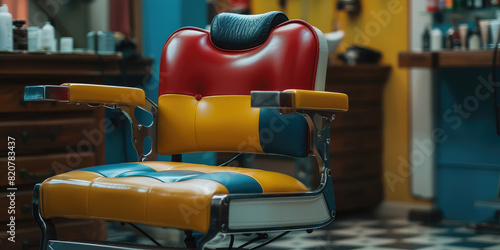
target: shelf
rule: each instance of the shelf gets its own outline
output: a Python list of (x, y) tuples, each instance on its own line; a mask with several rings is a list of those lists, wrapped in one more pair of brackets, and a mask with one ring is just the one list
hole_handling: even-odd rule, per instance
[(474, 14), (476, 15), (480, 13), (486, 13), (490, 12), (493, 13), (498, 10), (500, 10), (500, 6), (487, 6), (489, 7), (478, 8), (480, 9), (472, 8), (474, 9), (463, 8), (459, 10), (453, 9), (449, 9), (433, 12), (429, 12), (425, 10), (420, 11), (420, 14), (433, 15), (438, 15), (457, 14), (461, 14), (459, 15), (468, 14)]
[(456, 14), (473, 13), (492, 12), (497, 11), (495, 10), (500, 10), (499, 6), (488, 6), (490, 7), (486, 7), (478, 9), (470, 9), (464, 8), (459, 10), (455, 10), (451, 9), (452, 10), (446, 10), (435, 12), (434, 13), (428, 12), (430, 14)]
[(422, 67), (439, 69), (437, 68), (459, 68), (468, 67), (472, 68), (476, 67), (492, 67), (493, 53), (492, 49), (487, 51), (452, 51), (430, 52), (399, 52), (399, 67)]
[(126, 69), (127, 75), (150, 75), (150, 70), (149, 66), (153, 59), (141, 57), (128, 59), (124, 60), (121, 55), (106, 55), (84, 54), (40, 54), (32, 53), (23, 54), (10, 53), (6, 54), (0, 54), (0, 76), (15, 76), (19, 75), (40, 76), (118, 76), (124, 74), (119, 64), (123, 60), (122, 68)]

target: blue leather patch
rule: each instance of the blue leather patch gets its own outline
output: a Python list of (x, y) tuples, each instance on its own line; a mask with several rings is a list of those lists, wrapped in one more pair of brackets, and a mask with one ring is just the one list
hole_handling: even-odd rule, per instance
[(108, 178), (114, 178), (127, 173), (127, 172), (136, 173), (140, 172), (144, 174), (149, 172), (152, 173), (157, 171), (145, 165), (134, 163), (120, 163), (118, 164), (114, 164), (104, 165), (92, 167), (84, 168), (76, 170), (74, 171), (86, 171), (95, 172), (100, 174)]
[(262, 108), (260, 112), (259, 125), (259, 135), (261, 146), (264, 152), (270, 154), (279, 154), (294, 157), (306, 157), (308, 154), (308, 127), (307, 122), (303, 116), (299, 114), (280, 114), (278, 109), (268, 109)]
[(263, 190), (259, 182), (258, 182), (253, 178), (249, 176), (242, 174), (231, 172), (218, 172), (212, 173), (203, 174), (193, 178), (183, 178), (182, 181), (190, 179), (203, 179), (215, 181), (223, 185), (228, 189), (229, 193), (262, 193)]
[(170, 170), (166, 171), (150, 172), (145, 172), (135, 171), (127, 172), (116, 177), (147, 177), (154, 178), (160, 181), (167, 183), (172, 182), (176, 182), (184, 180), (184, 178), (191, 178), (204, 174), (204, 173), (199, 171), (185, 170)]
[(167, 171), (162, 171), (151, 173), (128, 172), (116, 177), (129, 177), (133, 176), (154, 178), (163, 182), (179, 182), (196, 179), (202, 179), (215, 181), (226, 187), (230, 193), (262, 193), (263, 190), (260, 184), (252, 177), (242, 174), (230, 172), (225, 172), (205, 173), (197, 171), (187, 170), (169, 170)]
[(146, 177), (153, 178), (166, 183), (185, 181), (195, 179), (203, 179), (215, 181), (226, 187), (230, 193), (262, 193), (263, 189), (258, 181), (251, 177), (243, 174), (231, 172), (223, 172), (207, 173), (191, 170), (177, 170), (157, 171), (144, 165), (135, 163), (123, 163), (121, 164), (114, 164), (91, 167), (80, 169), (75, 171), (88, 171), (98, 173), (108, 178), (133, 177)]

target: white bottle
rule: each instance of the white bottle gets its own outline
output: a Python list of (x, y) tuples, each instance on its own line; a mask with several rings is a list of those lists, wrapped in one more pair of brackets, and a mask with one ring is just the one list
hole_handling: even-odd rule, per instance
[(8, 11), (8, 7), (5, 3), (0, 8), (0, 50), (4, 50), (11, 51), (13, 50), (13, 27), (12, 16)]
[(481, 37), (478, 35), (474, 34), (470, 36), (468, 40), (469, 44), (469, 50), (472, 51), (476, 51), (481, 49)]
[(41, 49), (45, 51), (53, 51), (54, 47), (54, 43), (55, 37), (54, 27), (49, 23), (51, 22), (46, 22), (42, 29)]
[(473, 29), (470, 34), (468, 39), (469, 49), (469, 50), (474, 51), (480, 50), (481, 48), (481, 33), (479, 28), (479, 24), (477, 24)]
[(442, 50), (443, 42), (443, 35), (440, 29), (438, 28), (434, 28), (431, 32), (431, 51), (438, 51)]
[(72, 53), (73, 51), (73, 38), (71, 37), (61, 37), (60, 40), (60, 52), (63, 53)]
[(28, 51), (37, 51), (39, 47), (39, 32), (40, 28), (35, 26), (33, 26), (27, 28), (28, 32)]

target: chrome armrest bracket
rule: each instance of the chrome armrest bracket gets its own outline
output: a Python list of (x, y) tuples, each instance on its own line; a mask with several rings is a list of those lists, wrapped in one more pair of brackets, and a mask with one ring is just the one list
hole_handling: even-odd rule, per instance
[(332, 173), (330, 169), (330, 124), (335, 119), (335, 115), (331, 112), (308, 110), (297, 110), (297, 113), (301, 114), (305, 118), (308, 123), (310, 132), (310, 149), (316, 160), (318, 165), (321, 178), (320, 184), (316, 191), (324, 193), (328, 205), (331, 212), (335, 214), (335, 201), (333, 189)]
[[(138, 161), (153, 161), (157, 160), (156, 140), (158, 112), (158, 106), (147, 97), (144, 108), (138, 106), (114, 105), (107, 108), (113, 108), (117, 112), (122, 112), (127, 118), (131, 124), (132, 129), (131, 133), (127, 133), (125, 140), (132, 143), (138, 157)], [(151, 144), (151, 149), (148, 148), (144, 149), (145, 144)], [(146, 142), (147, 139), (149, 143)]]

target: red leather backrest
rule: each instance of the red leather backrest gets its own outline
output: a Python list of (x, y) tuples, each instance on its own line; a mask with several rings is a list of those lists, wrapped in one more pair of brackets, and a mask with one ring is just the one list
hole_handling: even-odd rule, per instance
[(237, 51), (221, 50), (211, 43), (208, 31), (190, 27), (180, 29), (170, 36), (163, 48), (160, 70), (159, 89), (159, 96), (166, 94), (183, 94), (200, 97), (218, 95), (249, 95), (251, 90), (272, 90), (279, 91), (287, 89), (305, 89), (310, 90), (314, 88), (319, 51), (318, 38), (314, 28), (305, 22), (298, 20), (292, 20), (281, 24), (271, 32), (266, 42), (252, 49)]

